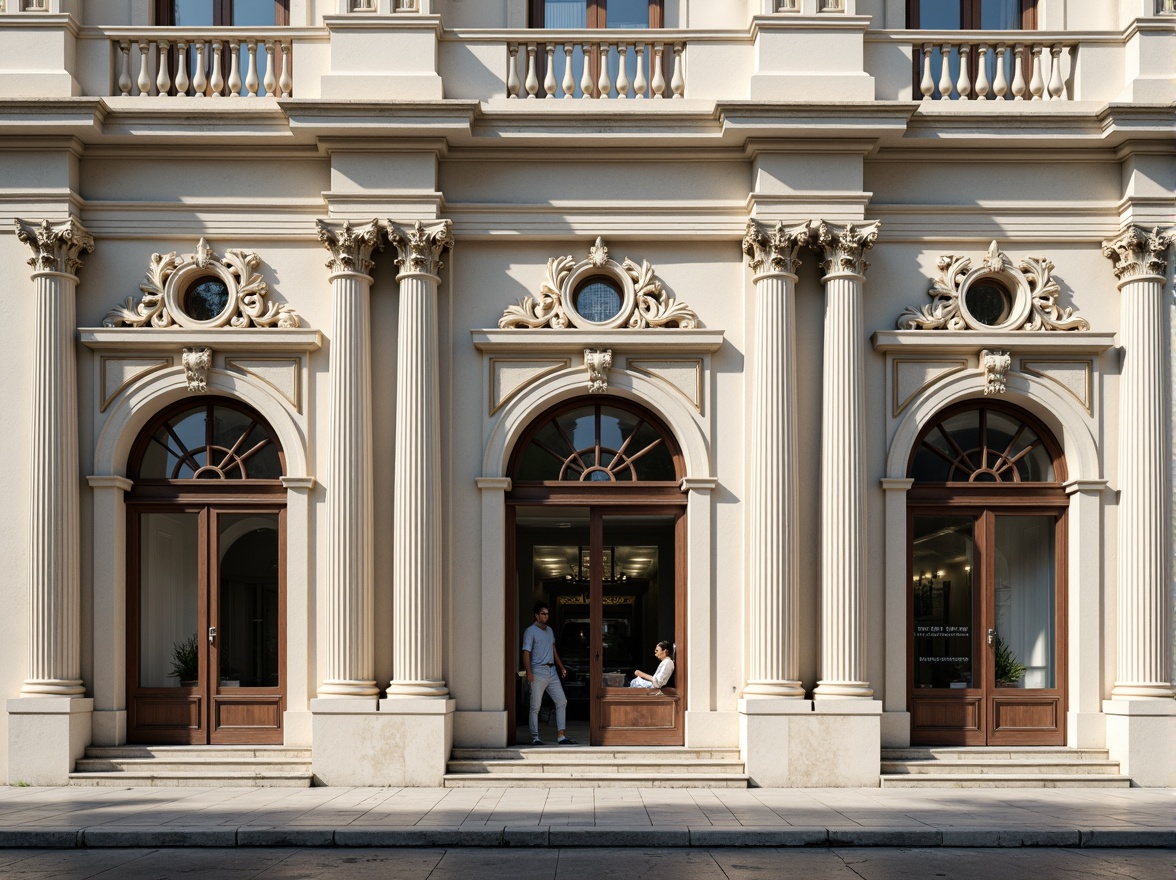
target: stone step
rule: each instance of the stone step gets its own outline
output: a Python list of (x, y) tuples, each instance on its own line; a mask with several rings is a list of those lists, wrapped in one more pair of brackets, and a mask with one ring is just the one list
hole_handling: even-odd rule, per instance
[(190, 759), (152, 758), (97, 758), (87, 757), (77, 760), (75, 767), (75, 772), (143, 772), (159, 774), (172, 772), (209, 773), (226, 773), (249, 772), (255, 774), (301, 772), (310, 772), (310, 761), (302, 758), (282, 758), (270, 757), (254, 759), (246, 758)]
[(226, 759), (247, 758), (268, 758), (272, 757), (297, 758), (309, 761), (312, 756), (312, 750), (308, 747), (304, 748), (300, 747), (247, 745), (219, 745), (207, 746), (193, 745), (163, 746), (126, 745), (111, 747), (87, 747), (86, 758), (170, 758), (191, 756), (201, 758)]
[(243, 787), (248, 788), (271, 787), (311, 787), (313, 778), (310, 772), (300, 773), (258, 775), (247, 771), (237, 772), (209, 771), (205, 772), (170, 772), (160, 773), (133, 771), (118, 772), (76, 772), (69, 774), (69, 784), (73, 786), (161, 787)]
[(609, 773), (594, 772), (585, 774), (547, 773), (473, 773), (445, 774), (442, 785), (447, 788), (741, 788), (748, 788), (748, 776), (740, 774), (716, 773), (676, 773), (654, 774)]
[(637, 775), (686, 774), (694, 773), (717, 774), (744, 774), (744, 764), (740, 761), (647, 761), (618, 763), (586, 762), (573, 759), (542, 761), (478, 760), (452, 760), (448, 762), (448, 772), (452, 774), (466, 773), (515, 775), (536, 773), (574, 775), (603, 774), (616, 774), (621, 773)]
[(1011, 761), (965, 760), (948, 762), (931, 760), (918, 760), (898, 761), (882, 760), (880, 770), (882, 774), (910, 774), (914, 775), (935, 774), (971, 775), (999, 773), (1014, 774), (1092, 775), (1096, 774), (1119, 775), (1119, 763), (1114, 761)]
[(651, 761), (672, 760), (683, 763), (687, 762), (715, 760), (741, 760), (738, 748), (631, 747), (558, 746), (553, 745), (538, 747), (479, 748), (453, 748), (451, 758), (455, 760), (469, 760), (488, 761), (492, 760), (545, 762), (549, 760), (566, 760), (571, 757), (580, 762), (610, 764), (632, 761)]
[(239, 746), (159, 746), (125, 745), (116, 747), (90, 747), (76, 763), (75, 771), (69, 775), (70, 784), (79, 786), (220, 787), (309, 787), (313, 780), (310, 748), (247, 745)]
[(881, 761), (916, 760), (932, 760), (944, 762), (980, 760), (1051, 761), (1105, 761), (1109, 759), (1108, 749), (1053, 747), (930, 747), (882, 748)]
[(1016, 773), (988, 774), (930, 774), (883, 774), (880, 778), (882, 787), (887, 788), (1086, 788), (1126, 788), (1131, 786), (1131, 778), (1119, 775), (1089, 774), (1020, 774)]

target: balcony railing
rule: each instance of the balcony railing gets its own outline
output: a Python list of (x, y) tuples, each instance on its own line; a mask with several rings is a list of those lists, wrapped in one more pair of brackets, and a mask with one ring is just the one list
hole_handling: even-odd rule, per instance
[(600, 99), (683, 98), (686, 88), (684, 65), (685, 41), (652, 40), (648, 31), (634, 32), (630, 37), (618, 36), (616, 32), (576, 32), (543, 31), (532, 40), (507, 41), (506, 82), (508, 98), (591, 98)]
[(1076, 41), (998, 41), (987, 35), (967, 35), (939, 42), (925, 42), (919, 47), (922, 57), (919, 91), (923, 100), (1072, 100), (1066, 73), (1074, 63)]
[(223, 97), (292, 97), (292, 40), (226, 33), (222, 30), (200, 32), (188, 30), (165, 34), (160, 31), (173, 29), (155, 29), (151, 35), (116, 39), (117, 73), (112, 95)]

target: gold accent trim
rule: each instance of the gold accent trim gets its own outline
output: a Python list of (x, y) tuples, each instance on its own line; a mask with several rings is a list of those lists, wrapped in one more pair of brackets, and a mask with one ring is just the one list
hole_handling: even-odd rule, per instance
[[(279, 357), (243, 357), (233, 358), (225, 357), (225, 370), (234, 370), (266, 384), (291, 403), (299, 414), (302, 414), (302, 358)], [(289, 365), (293, 367), (294, 377), (293, 399), (282, 389), (261, 375), (244, 366), (241, 362), (268, 363), (279, 365)]]
[[(170, 356), (101, 356), (99, 360), (99, 366), (101, 390), (101, 399), (100, 412), (105, 412), (108, 407), (121, 392), (131, 384), (146, 375), (174, 366), (174, 358)], [(151, 365), (130, 378), (125, 380), (113, 391), (109, 391), (107, 383), (107, 375), (106, 371), (107, 363), (114, 361), (127, 363), (140, 362)]]
[[(571, 368), (572, 358), (553, 359), (549, 357), (545, 358), (510, 357), (490, 357), (489, 362), (489, 415), (494, 415), (516, 395), (536, 382), (563, 369)], [(495, 371), (498, 364), (527, 364), (548, 365), (548, 369), (537, 372), (504, 394), (499, 402), (495, 403), (496, 377)]]
[[(1088, 415), (1093, 415), (1093, 362), (1088, 359), (1067, 359), (1029, 360), (1022, 358), (1019, 363), (1021, 371), (1043, 378), (1056, 384), (1076, 399), (1083, 407)], [(1084, 367), (1085, 381), (1085, 400), (1077, 396), (1072, 389), (1044, 370), (1045, 365), (1068, 365)], [(1035, 369), (1034, 364), (1040, 365)]]
[[(955, 359), (895, 358), (892, 362), (891, 374), (892, 394), (892, 418), (897, 417), (911, 402), (915, 398), (932, 385), (946, 377), (969, 368), (969, 360), (965, 358)], [(937, 364), (959, 364), (953, 368), (946, 369), (924, 383), (900, 402), (898, 398), (899, 392), (899, 366), (904, 365), (917, 364), (926, 365)]]
[[(662, 358), (658, 359), (636, 358), (626, 358), (626, 369), (651, 377), (667, 385), (680, 394), (690, 403), (700, 415), (704, 415), (704, 386), (703, 377), (706, 369), (703, 358)], [(695, 396), (692, 401), (680, 388), (661, 375), (651, 369), (641, 366), (643, 364), (675, 364), (692, 365), (695, 369)]]

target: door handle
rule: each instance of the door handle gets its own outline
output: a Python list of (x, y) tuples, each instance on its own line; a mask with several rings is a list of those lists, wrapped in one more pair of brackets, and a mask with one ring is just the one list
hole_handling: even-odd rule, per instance
[(994, 628), (989, 628), (987, 631), (987, 644), (990, 646), (994, 645), (995, 638), (996, 632)]
[(208, 639), (210, 644), (214, 644), (217, 633), (217, 630), (215, 626), (210, 626), (208, 630)]

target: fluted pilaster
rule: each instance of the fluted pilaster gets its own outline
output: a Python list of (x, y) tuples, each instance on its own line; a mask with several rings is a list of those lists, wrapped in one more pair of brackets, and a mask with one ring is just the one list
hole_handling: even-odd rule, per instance
[(1112, 699), (1172, 698), (1169, 626), (1170, 504), (1166, 458), (1169, 398), (1172, 380), (1165, 342), (1168, 330), (1164, 291), (1167, 250), (1173, 238), (1133, 227), (1115, 239), (1103, 243), (1103, 253), (1114, 262), (1121, 293), (1120, 343), (1123, 349), (1120, 392), (1118, 544), (1117, 663)]
[(441, 624), (442, 578), (441, 552), (442, 542), (440, 467), (440, 401), (437, 308), (442, 252), (454, 244), (449, 220), (426, 226), (418, 221), (411, 230), (389, 222), (389, 240), (397, 249), (399, 296), (395, 456), (393, 499), (393, 677), (388, 689), (388, 697), (444, 697), (449, 693), (443, 678)]
[(749, 572), (747, 592), (748, 666), (745, 696), (804, 697), (804, 689), (799, 679), (796, 484), (797, 427), (796, 422), (795, 308), (794, 303), (798, 251), (809, 240), (808, 224), (787, 228), (780, 222), (769, 233), (751, 219), (743, 243), (755, 286), (755, 344), (753, 376), (749, 495)]
[(325, 680), (318, 690), (319, 697), (365, 697), (378, 695), (374, 674), (374, 631), (372, 429), (370, 294), (373, 249), (382, 248), (377, 220), (354, 229), (347, 223), (318, 222), (318, 237), (332, 253), (328, 265), (332, 287), (331, 388), (328, 447), (326, 577)]
[(59, 224), (16, 222), (17, 238), (31, 247), (35, 304), (29, 526), (29, 640), (27, 677), (21, 689), (22, 696), (71, 696), (85, 693), (80, 672), (80, 607), (79, 470), (75, 342), (77, 270), (81, 267), (79, 252), (94, 250), (93, 237), (73, 218)]
[(813, 698), (871, 697), (873, 693), (866, 676), (866, 604), (864, 570), (866, 505), (863, 373), (865, 341), (862, 314), (862, 292), (868, 265), (863, 256), (877, 239), (879, 225), (833, 227), (822, 222), (816, 227), (814, 246), (822, 252), (826, 300), (824, 339), (821, 456), (821, 631), (820, 676)]

